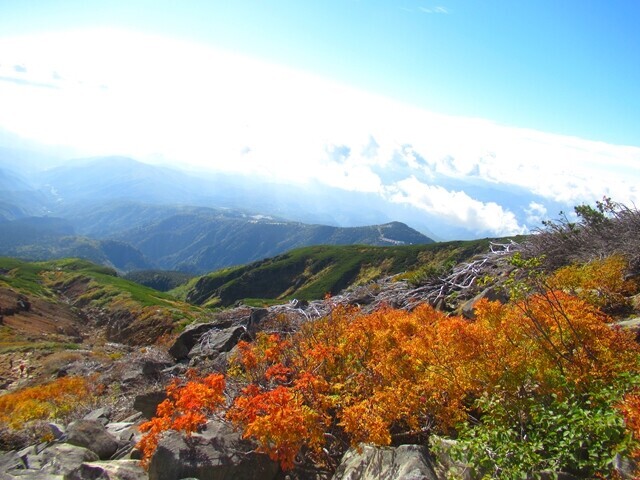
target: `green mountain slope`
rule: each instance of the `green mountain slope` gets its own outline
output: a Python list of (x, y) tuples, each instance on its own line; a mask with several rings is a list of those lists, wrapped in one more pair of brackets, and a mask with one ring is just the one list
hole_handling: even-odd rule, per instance
[(298, 247), (313, 245), (342, 245), (355, 244), (378, 245), (404, 245), (433, 243), (431, 239), (399, 222), (370, 226), (345, 228), (322, 225), (311, 225), (256, 215), (252, 216), (238, 212), (200, 209), (196, 211), (177, 214), (156, 223), (122, 232), (115, 239), (129, 242), (162, 269), (200, 273), (271, 257)]
[(185, 273), (174, 271), (150, 270), (139, 270), (141, 271), (128, 272), (123, 278), (140, 284), (159, 291), (166, 292), (174, 289), (189, 282), (193, 276)]
[(198, 305), (215, 306), (229, 306), (240, 300), (250, 303), (259, 303), (272, 300), (284, 301), (294, 298), (308, 300), (322, 298), (326, 293), (335, 294), (347, 287), (365, 283), (385, 276), (404, 272), (408, 276), (420, 276), (422, 271), (433, 271), (468, 258), (488, 247), (488, 240), (437, 243), (433, 244), (396, 247), (383, 247), (356, 245), (344, 246), (321, 246), (301, 248), (276, 257), (239, 267), (225, 269), (194, 279), (185, 286), (179, 288), (174, 293), (187, 301)]
[[(85, 328), (90, 324), (94, 328), (104, 328), (108, 340), (132, 344), (153, 344), (160, 338), (203, 316), (202, 309), (177, 300), (169, 295), (118, 277), (114, 270), (79, 259), (68, 259), (43, 262), (26, 262), (10, 258), (0, 258), (0, 290), (23, 297), (33, 305), (43, 301), (48, 305), (42, 309), (63, 307), (70, 322)], [(39, 321), (37, 317), (23, 319), (28, 330)]]
[(8, 221), (0, 222), (0, 255), (15, 257), (31, 260), (44, 260), (77, 257), (124, 271), (144, 269), (151, 267), (149, 263), (140, 252), (127, 243), (114, 240), (98, 240), (75, 235), (74, 228), (68, 220), (52, 217), (26, 217)]

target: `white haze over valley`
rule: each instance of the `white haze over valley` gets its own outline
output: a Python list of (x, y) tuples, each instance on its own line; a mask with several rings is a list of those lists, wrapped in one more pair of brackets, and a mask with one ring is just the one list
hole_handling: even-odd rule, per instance
[(29, 141), (35, 141), (54, 152), (61, 149), (79, 156), (125, 155), (141, 161), (189, 169), (243, 174), (268, 181), (299, 185), (319, 185), (374, 195), (399, 211), (406, 208), (455, 227), (466, 236), (497, 236), (527, 233), (546, 218), (556, 218), (558, 211), (583, 202), (591, 203), (606, 196), (627, 204), (640, 204), (640, 149), (496, 124), (488, 120), (439, 115), (341, 85), (294, 70), (193, 43), (115, 30), (89, 30), (60, 34), (43, 34), (0, 40), (0, 128)]

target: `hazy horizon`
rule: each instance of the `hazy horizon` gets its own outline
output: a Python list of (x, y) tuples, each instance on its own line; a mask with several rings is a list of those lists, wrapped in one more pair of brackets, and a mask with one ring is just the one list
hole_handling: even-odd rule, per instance
[(188, 2), (172, 7), (151, 2), (112, 2), (109, 7), (67, 0), (25, 7), (19, 3), (0, 7), (0, 130), (0, 147), (33, 149), (65, 158), (122, 155), (147, 163), (241, 175), (299, 186), (321, 186), (350, 195), (370, 195), (400, 217), (415, 212), (448, 224), (471, 237), (526, 233), (562, 209), (608, 196), (626, 204), (640, 203), (640, 68), (632, 55), (640, 46), (640, 34), (631, 21), (640, 14), (640, 7), (627, 2), (609, 7), (579, 2), (526, 1), (507, 7), (496, 1), (469, 3), (454, 0), (405, 2), (334, 0), (316, 6), (281, 0), (268, 3), (243, 0), (231, 4)]

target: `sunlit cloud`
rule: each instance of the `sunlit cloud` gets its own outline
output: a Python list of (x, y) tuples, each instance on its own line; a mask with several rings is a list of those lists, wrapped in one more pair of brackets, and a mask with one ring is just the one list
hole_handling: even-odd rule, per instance
[[(191, 43), (121, 31), (93, 30), (0, 40), (0, 81), (0, 127), (46, 144), (71, 146), (85, 155), (125, 154), (146, 161), (160, 158), (167, 163), (264, 177), (292, 183), (316, 182), (345, 190), (375, 193), (398, 205), (409, 205), (476, 232), (496, 234), (518, 233), (545, 216), (545, 201), (569, 205), (597, 200), (606, 194), (619, 201), (640, 203), (640, 170), (640, 147), (614, 145), (497, 124), (488, 120), (440, 115), (337, 84), (302, 72)], [(518, 206), (477, 199), (464, 188), (465, 181), (495, 186), (495, 190), (517, 188), (536, 197)], [(48, 84), (57, 88), (40, 88)]]
[(409, 204), (430, 214), (447, 219), (453, 224), (460, 224), (477, 234), (513, 235), (527, 232), (527, 228), (519, 224), (514, 214), (494, 202), (481, 202), (474, 199), (462, 191), (450, 191), (438, 185), (431, 185), (420, 182), (415, 177), (411, 177), (394, 184), (387, 188), (387, 195), (392, 202)]
[(526, 219), (529, 224), (533, 225), (540, 224), (543, 220), (547, 219), (547, 208), (542, 204), (538, 203), (534, 201), (531, 201), (525, 211), (527, 215)]

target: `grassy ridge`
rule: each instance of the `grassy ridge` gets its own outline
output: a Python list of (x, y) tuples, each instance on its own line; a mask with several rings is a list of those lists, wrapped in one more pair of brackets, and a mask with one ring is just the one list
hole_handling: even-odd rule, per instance
[(31, 298), (40, 298), (52, 303), (61, 301), (63, 297), (75, 307), (93, 312), (92, 317), (98, 311), (117, 322), (117, 326), (113, 330), (114, 339), (131, 343), (153, 343), (162, 335), (169, 334), (202, 316), (203, 312), (201, 308), (178, 300), (172, 296), (119, 277), (113, 269), (96, 265), (84, 260), (68, 259), (31, 263), (8, 258), (0, 258), (0, 285)]
[(238, 267), (225, 269), (194, 279), (184, 286), (171, 292), (191, 303), (208, 306), (228, 306), (240, 300), (255, 303), (261, 300), (288, 300), (293, 298), (310, 300), (321, 298), (327, 293), (336, 294), (349, 286), (361, 284), (389, 275), (402, 273), (411, 281), (419, 281), (421, 277), (442, 269), (451, 264), (466, 259), (487, 248), (489, 240), (477, 240), (394, 247), (379, 247), (358, 245), (342, 246), (319, 246), (300, 248), (279, 256)]

